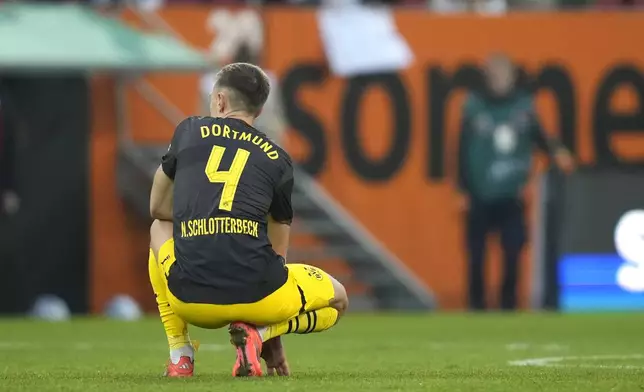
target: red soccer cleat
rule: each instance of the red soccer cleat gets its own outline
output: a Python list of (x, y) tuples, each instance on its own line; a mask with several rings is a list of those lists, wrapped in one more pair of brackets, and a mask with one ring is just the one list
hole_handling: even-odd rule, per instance
[[(173, 364), (169, 359), (166, 366), (166, 370), (164, 374), (165, 377), (176, 378), (192, 377), (194, 374), (194, 360), (187, 356), (181, 356), (177, 364)], [(194, 355), (199, 350), (200, 342), (192, 340), (191, 344), (194, 351)]]
[(262, 350), (262, 340), (260, 334), (254, 326), (240, 322), (235, 322), (230, 325), (229, 330), (232, 344), (236, 347), (237, 357), (232, 373), (233, 377), (258, 377), (262, 376), (262, 371), (260, 359), (260, 354)]
[(186, 356), (182, 356), (176, 365), (169, 361), (168, 360), (167, 368), (164, 376), (174, 378), (192, 377), (194, 373), (194, 362), (191, 358)]

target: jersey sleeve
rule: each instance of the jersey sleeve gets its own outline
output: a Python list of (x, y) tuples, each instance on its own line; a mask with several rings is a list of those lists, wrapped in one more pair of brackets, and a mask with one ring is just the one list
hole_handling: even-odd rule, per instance
[(276, 185), (274, 189), (273, 198), (269, 211), (273, 219), (278, 222), (291, 225), (293, 217), (293, 212), (291, 198), (294, 185), (293, 166), (289, 163), (280, 180)]
[(177, 166), (177, 156), (179, 149), (179, 140), (181, 135), (188, 126), (190, 122), (190, 117), (177, 125), (174, 132), (172, 140), (169, 146), (168, 150), (163, 156), (161, 160), (161, 166), (163, 171), (169, 178), (174, 180), (175, 175)]

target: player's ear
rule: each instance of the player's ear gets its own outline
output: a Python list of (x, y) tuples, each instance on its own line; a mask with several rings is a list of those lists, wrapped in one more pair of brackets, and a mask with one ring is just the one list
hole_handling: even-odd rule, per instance
[(221, 92), (217, 92), (217, 109), (219, 114), (221, 114), (225, 112), (226, 108), (226, 98), (224, 94), (220, 91)]

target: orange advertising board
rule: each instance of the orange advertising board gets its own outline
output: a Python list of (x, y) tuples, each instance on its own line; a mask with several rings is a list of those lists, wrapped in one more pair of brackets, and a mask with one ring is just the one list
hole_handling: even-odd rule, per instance
[[(268, 9), (263, 11), (266, 36), (265, 67), (280, 78), (290, 126), (287, 149), (360, 222), (434, 292), (442, 308), (462, 308), (466, 301), (466, 268), (461, 211), (457, 207), (454, 181), (460, 108), (466, 88), (480, 82), (480, 62), (491, 52), (505, 52), (518, 62), (527, 81), (536, 88), (538, 110), (545, 128), (560, 136), (584, 163), (637, 163), (644, 159), (644, 53), (636, 48), (636, 37), (644, 36), (644, 13), (522, 14), (491, 18), (472, 16), (439, 16), (417, 11), (396, 11), (395, 18), (399, 29), (417, 58), (411, 68), (399, 73), (342, 79), (329, 75), (315, 15), (313, 10)], [(110, 227), (95, 222), (93, 262), (96, 280), (114, 268), (104, 250), (121, 241), (129, 244), (135, 236), (128, 225), (118, 202), (110, 201), (111, 210), (96, 213), (110, 215)], [(162, 18), (193, 45), (206, 49), (215, 37), (208, 24), (211, 8), (171, 8), (161, 11)], [(143, 99), (131, 98), (130, 105), (134, 135), (139, 140), (169, 141), (174, 126), (149, 107)], [(187, 113), (198, 113), (198, 78), (193, 76), (159, 75), (149, 79), (163, 95)], [(97, 124), (96, 134), (103, 142), (95, 144), (94, 175), (95, 193), (101, 193), (103, 199), (112, 174), (96, 168), (109, 166), (112, 155), (100, 151), (109, 148), (109, 126)], [(528, 249), (522, 268), (522, 303), (526, 305), (530, 270)], [(119, 250), (120, 263), (145, 264), (146, 248), (133, 255)], [(95, 308), (115, 289), (101, 283), (94, 293)], [(497, 249), (491, 249), (490, 286), (498, 283)], [(102, 208), (95, 199), (95, 211)]]

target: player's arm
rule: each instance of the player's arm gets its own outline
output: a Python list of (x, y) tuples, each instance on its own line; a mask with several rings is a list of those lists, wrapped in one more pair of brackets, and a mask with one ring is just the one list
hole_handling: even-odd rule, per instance
[(275, 252), (286, 259), (290, 237), (290, 224), (282, 223), (277, 221), (269, 215), (268, 228), (268, 233), (269, 239)]
[(150, 214), (152, 218), (162, 220), (172, 220), (173, 216), (173, 199), (174, 179), (177, 167), (178, 141), (181, 130), (189, 125), (190, 117), (180, 123), (175, 130), (172, 141), (166, 153), (162, 158), (161, 163), (155, 174), (153, 181), (150, 198)]
[(291, 197), (294, 184), (293, 172), (291, 164), (289, 163), (280, 181), (274, 189), (273, 200), (269, 211), (268, 228), (268, 235), (275, 252), (286, 259), (290, 236), (290, 227), (293, 217), (293, 211), (291, 201)]
[(172, 220), (173, 214), (173, 190), (174, 184), (172, 179), (166, 174), (163, 165), (160, 165), (155, 174), (152, 187), (150, 199), (150, 214), (152, 218), (162, 220)]

